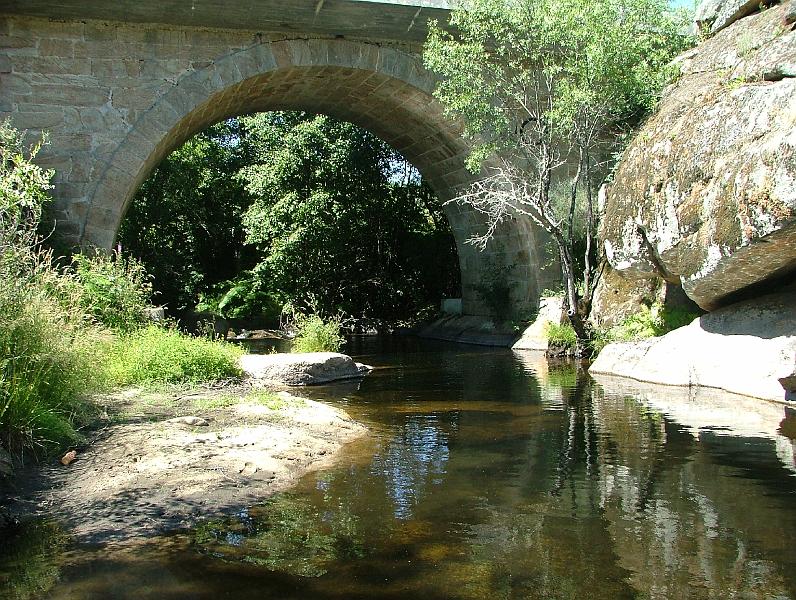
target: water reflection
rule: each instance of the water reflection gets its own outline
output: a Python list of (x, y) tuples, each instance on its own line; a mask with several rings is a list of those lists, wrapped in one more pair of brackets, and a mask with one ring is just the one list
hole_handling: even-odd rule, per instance
[(794, 415), (784, 407), (672, 389), (591, 380), (580, 366), (549, 364), (537, 354), (409, 342), (399, 347), (361, 347), (359, 360), (381, 367), (356, 386), (333, 386), (311, 390), (314, 397), (335, 402), (371, 425), (372, 439), (353, 445), (336, 468), (307, 476), (295, 490), (226, 518), (210, 518), (187, 536), (170, 536), (157, 554), (139, 548), (134, 555), (78, 548), (71, 554), (54, 597), (81, 597), (81, 590), (101, 594), (129, 574), (160, 584), (113, 588), (113, 597), (282, 598), (583, 598), (796, 598), (796, 559), (791, 547), (796, 528), (796, 479), (793, 468)]

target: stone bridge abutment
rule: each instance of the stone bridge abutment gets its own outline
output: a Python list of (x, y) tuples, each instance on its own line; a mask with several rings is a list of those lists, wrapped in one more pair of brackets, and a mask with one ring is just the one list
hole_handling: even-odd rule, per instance
[[(302, 35), (144, 23), (66, 19), (57, 21), (31, 15), (0, 15), (0, 115), (35, 137), (46, 131), (50, 141), (40, 154), (40, 163), (55, 170), (53, 212), (60, 235), (71, 244), (112, 248), (119, 226), (135, 192), (162, 159), (196, 133), (221, 120), (246, 113), (274, 110), (305, 110), (344, 119), (370, 130), (399, 151), (418, 168), (442, 201), (450, 199), (473, 176), (463, 167), (467, 148), (455, 123), (446, 118), (433, 96), (434, 78), (422, 67), (418, 42), (374, 39), (348, 39), (315, 33)], [(518, 313), (534, 305), (540, 289), (548, 285), (549, 276), (539, 266), (547, 262), (537, 231), (528, 223), (513, 221), (503, 227), (487, 251), (481, 252), (465, 242), (483, 227), (478, 214), (450, 203), (444, 207), (456, 239), (461, 269), (465, 314), (486, 314), (478, 288), (500, 265), (513, 265), (508, 277)]]

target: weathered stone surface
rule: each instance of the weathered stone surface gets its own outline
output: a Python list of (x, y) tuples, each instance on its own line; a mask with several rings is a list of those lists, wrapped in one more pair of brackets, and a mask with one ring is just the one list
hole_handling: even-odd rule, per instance
[(651, 117), (628, 148), (607, 193), (601, 234), (611, 266), (627, 277), (649, 277), (653, 272), (669, 281), (680, 281), (687, 294), (706, 311), (730, 302), (733, 294), (763, 281), (792, 274), (796, 268), (796, 79), (790, 76), (796, 62), (796, 33), (781, 26), (786, 6), (778, 6), (736, 22), (679, 59), (681, 78), (667, 90), (657, 113)]
[(262, 355), (244, 355), (240, 360), (241, 367), (246, 375), (256, 380), (261, 380), (295, 386), (319, 384), (337, 380), (361, 377), (367, 374), (371, 370), (367, 366), (355, 362), (347, 355), (329, 352), (288, 354), (287, 353)]
[(511, 347), (517, 338), (517, 333), (510, 324), (500, 324), (487, 317), (470, 315), (446, 315), (424, 327), (418, 333), (419, 337), (447, 341), (487, 346), (504, 347)]
[(786, 8), (783, 20), (786, 25), (790, 25), (796, 23), (796, 0), (791, 0), (788, 2), (786, 2)]
[(738, 394), (773, 400), (794, 400), (792, 390), (786, 388), (796, 364), (796, 289), (785, 293), (771, 295), (719, 309), (659, 338), (636, 342), (610, 344), (603, 350), (590, 368), (590, 372), (621, 376), (647, 382), (679, 386), (701, 386), (721, 389)]
[(537, 350), (544, 351), (548, 349), (548, 344), (546, 328), (549, 323), (561, 324), (566, 317), (563, 305), (563, 298), (557, 297), (544, 297), (540, 299), (540, 308), (537, 317), (532, 324), (525, 329), (520, 338), (513, 344), (512, 349), (517, 350)]
[(694, 19), (699, 32), (707, 31), (711, 33), (715, 33), (740, 19), (753, 13), (758, 10), (761, 4), (760, 0), (704, 0), (697, 8)]

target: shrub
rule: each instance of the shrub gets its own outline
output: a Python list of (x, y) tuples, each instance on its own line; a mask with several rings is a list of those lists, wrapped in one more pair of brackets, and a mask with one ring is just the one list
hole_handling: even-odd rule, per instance
[(615, 342), (635, 341), (660, 336), (692, 322), (700, 314), (681, 308), (668, 308), (659, 303), (655, 303), (650, 306), (642, 305), (638, 312), (626, 318), (616, 326), (606, 329), (597, 329), (593, 343), (594, 355), (598, 354), (608, 343)]
[(341, 322), (340, 318), (334, 318), (324, 321), (319, 315), (305, 315), (297, 314), (295, 318), (295, 325), (299, 331), (293, 343), (292, 350), (296, 352), (339, 352), (346, 339), (340, 335)]
[(51, 253), (41, 250), (37, 232), (51, 174), (31, 163), (39, 147), (24, 149), (21, 135), (4, 121), (0, 125), (0, 316), (0, 444), (14, 452), (32, 451), (37, 454), (55, 451), (80, 439), (75, 430), (91, 418), (91, 407), (83, 398), (102, 383), (96, 364), (105, 342), (101, 330), (88, 327), (82, 311), (72, 305), (71, 286), (53, 264)]
[(214, 380), (241, 376), (241, 370), (237, 362), (244, 350), (234, 345), (185, 335), (175, 330), (152, 325), (121, 338), (113, 350), (109, 367), (111, 380), (122, 385), (149, 382), (193, 382)]
[(126, 258), (117, 253), (110, 255), (98, 252), (93, 256), (78, 254), (73, 257), (73, 271), (78, 293), (78, 302), (83, 311), (97, 322), (111, 329), (122, 332), (129, 332), (144, 326), (147, 320), (145, 312), (150, 305), (151, 285), (142, 264), (133, 258)]
[(549, 345), (562, 349), (575, 349), (577, 340), (576, 334), (571, 324), (568, 321), (561, 324), (557, 324), (549, 321), (545, 326), (545, 331)]

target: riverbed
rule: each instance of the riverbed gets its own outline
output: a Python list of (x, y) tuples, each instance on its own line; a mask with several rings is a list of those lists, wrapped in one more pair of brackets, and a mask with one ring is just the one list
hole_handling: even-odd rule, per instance
[(347, 445), (333, 464), (307, 475), (287, 492), (203, 517), (198, 524), (169, 533), (116, 541), (77, 542), (68, 529), (52, 518), (31, 522), (14, 540), (4, 540), (0, 566), (0, 596), (70, 598), (464, 598), (796, 598), (796, 462), (796, 413), (790, 407), (717, 394), (591, 379), (581, 367), (568, 363), (550, 365), (538, 354), (401, 338), (358, 338), (346, 349), (356, 360), (376, 367), (364, 380), (301, 390), (301, 394), (341, 409), (368, 428), (369, 435)]

